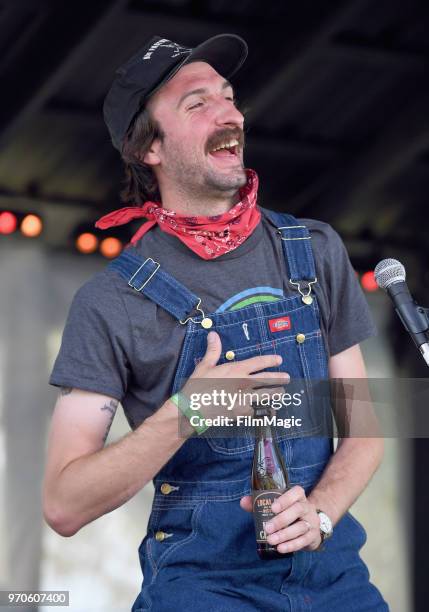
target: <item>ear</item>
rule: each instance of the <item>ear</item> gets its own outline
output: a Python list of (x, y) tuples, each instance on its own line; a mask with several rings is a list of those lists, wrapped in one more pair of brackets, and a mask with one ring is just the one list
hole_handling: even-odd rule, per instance
[(161, 146), (161, 142), (159, 138), (153, 139), (153, 141), (149, 149), (145, 154), (142, 159), (143, 163), (151, 166), (155, 166), (160, 164), (161, 160), (159, 155)]

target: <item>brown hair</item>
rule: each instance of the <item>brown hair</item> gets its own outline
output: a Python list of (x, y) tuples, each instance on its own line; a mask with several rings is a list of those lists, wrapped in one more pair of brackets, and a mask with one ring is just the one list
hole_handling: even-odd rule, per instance
[(148, 109), (145, 107), (140, 112), (132, 123), (125, 137), (121, 153), (125, 168), (125, 177), (124, 181), (125, 185), (121, 193), (121, 201), (127, 205), (142, 205), (145, 201), (150, 200), (160, 201), (160, 194), (156, 177), (151, 167), (143, 162), (144, 155), (147, 153), (154, 139), (158, 138), (163, 139), (164, 135), (159, 125), (151, 116)]

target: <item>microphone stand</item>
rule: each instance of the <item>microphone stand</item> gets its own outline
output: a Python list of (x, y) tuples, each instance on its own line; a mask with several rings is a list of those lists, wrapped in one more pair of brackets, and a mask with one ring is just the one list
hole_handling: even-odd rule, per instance
[[(426, 363), (429, 367), (429, 309), (421, 306), (415, 303), (415, 311), (412, 324), (412, 328), (415, 326), (421, 329), (411, 329), (413, 332), (412, 336), (415, 343)], [(406, 329), (409, 330), (398, 310), (397, 311)], [(419, 343), (423, 338), (420, 337), (423, 335), (426, 342)], [(410, 318), (406, 323), (410, 324)]]

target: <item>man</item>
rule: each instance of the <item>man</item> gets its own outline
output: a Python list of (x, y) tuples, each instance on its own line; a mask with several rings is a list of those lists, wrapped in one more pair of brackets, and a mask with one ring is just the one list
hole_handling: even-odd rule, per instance
[[(276, 214), (257, 206), (258, 175), (243, 166), (243, 116), (236, 106), (230, 79), (246, 58), (247, 46), (240, 37), (225, 34), (214, 37), (192, 50), (156, 36), (120, 69), (105, 101), (104, 116), (114, 144), (126, 163), (128, 182), (123, 196), (126, 203), (139, 204), (106, 215), (97, 225), (107, 228), (142, 216), (147, 219), (122, 255), (80, 289), (73, 301), (50, 383), (62, 388), (53, 416), (44, 489), (45, 520), (59, 533), (70, 537), (86, 524), (125, 503), (153, 477), (155, 495), (147, 533), (138, 551), (145, 580), (132, 610), (212, 610), (387, 610), (385, 602), (371, 582), (358, 552), (365, 541), (364, 529), (347, 511), (365, 487), (382, 459), (382, 443), (376, 438), (342, 438), (335, 453), (317, 428), (304, 424), (300, 437), (278, 436), (293, 486), (272, 504), (274, 516), (266, 527), (267, 540), (280, 559), (261, 560), (257, 555), (250, 492), (250, 474), (254, 442), (249, 436), (221, 437), (205, 435), (203, 427), (187, 425), (185, 436), (178, 432), (179, 413), (191, 414), (178, 400), (185, 385), (222, 378), (238, 390), (245, 380), (253, 387), (260, 377), (280, 383), (295, 379), (364, 378), (366, 373), (358, 343), (374, 333), (368, 309), (340, 239), (328, 224)], [(133, 431), (116, 443), (102, 448), (120, 400)]]

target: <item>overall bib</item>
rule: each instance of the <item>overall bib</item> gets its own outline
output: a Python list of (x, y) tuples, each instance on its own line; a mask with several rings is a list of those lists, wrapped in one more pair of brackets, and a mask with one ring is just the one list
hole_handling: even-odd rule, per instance
[[(238, 437), (190, 437), (154, 478), (155, 495), (146, 534), (139, 548), (140, 562), (144, 578), (141, 590), (132, 608), (132, 612), (201, 612), (251, 612), (310, 611), (325, 612), (384, 611), (389, 609), (379, 592), (369, 581), (368, 571), (358, 552), (367, 539), (362, 526), (348, 513), (340, 520), (322, 552), (299, 552), (279, 560), (262, 560), (257, 556), (253, 516), (239, 507), (240, 498), (251, 493), (251, 472), (254, 438), (248, 434)], [(252, 304), (234, 311), (205, 314), (213, 323), (211, 329), (220, 335), (223, 352), (219, 364), (227, 362), (226, 354), (238, 361), (259, 355), (280, 354), (284, 360), (280, 366), (268, 371), (287, 371), (292, 379), (328, 379), (327, 355), (320, 328), (320, 320), (316, 298), (303, 300), (316, 276), (309, 231), (292, 216), (269, 211), (270, 220), (278, 229), (290, 279), (301, 284), (296, 294), (273, 302)], [(109, 265), (146, 297), (154, 301), (183, 323), (200, 303), (198, 298), (151, 259), (142, 262), (132, 254), (125, 252)], [(332, 439), (320, 434), (319, 426), (309, 419), (302, 424), (302, 437), (291, 437), (287, 429), (276, 435), (292, 485), (299, 484), (309, 493), (320, 478), (332, 453)], [(202, 316), (193, 316), (188, 322), (171, 394), (180, 390), (206, 351), (208, 330), (201, 327)], [(291, 325), (273, 332), (269, 322), (284, 317), (290, 317)], [(309, 399), (311, 403), (311, 389), (307, 388)]]

